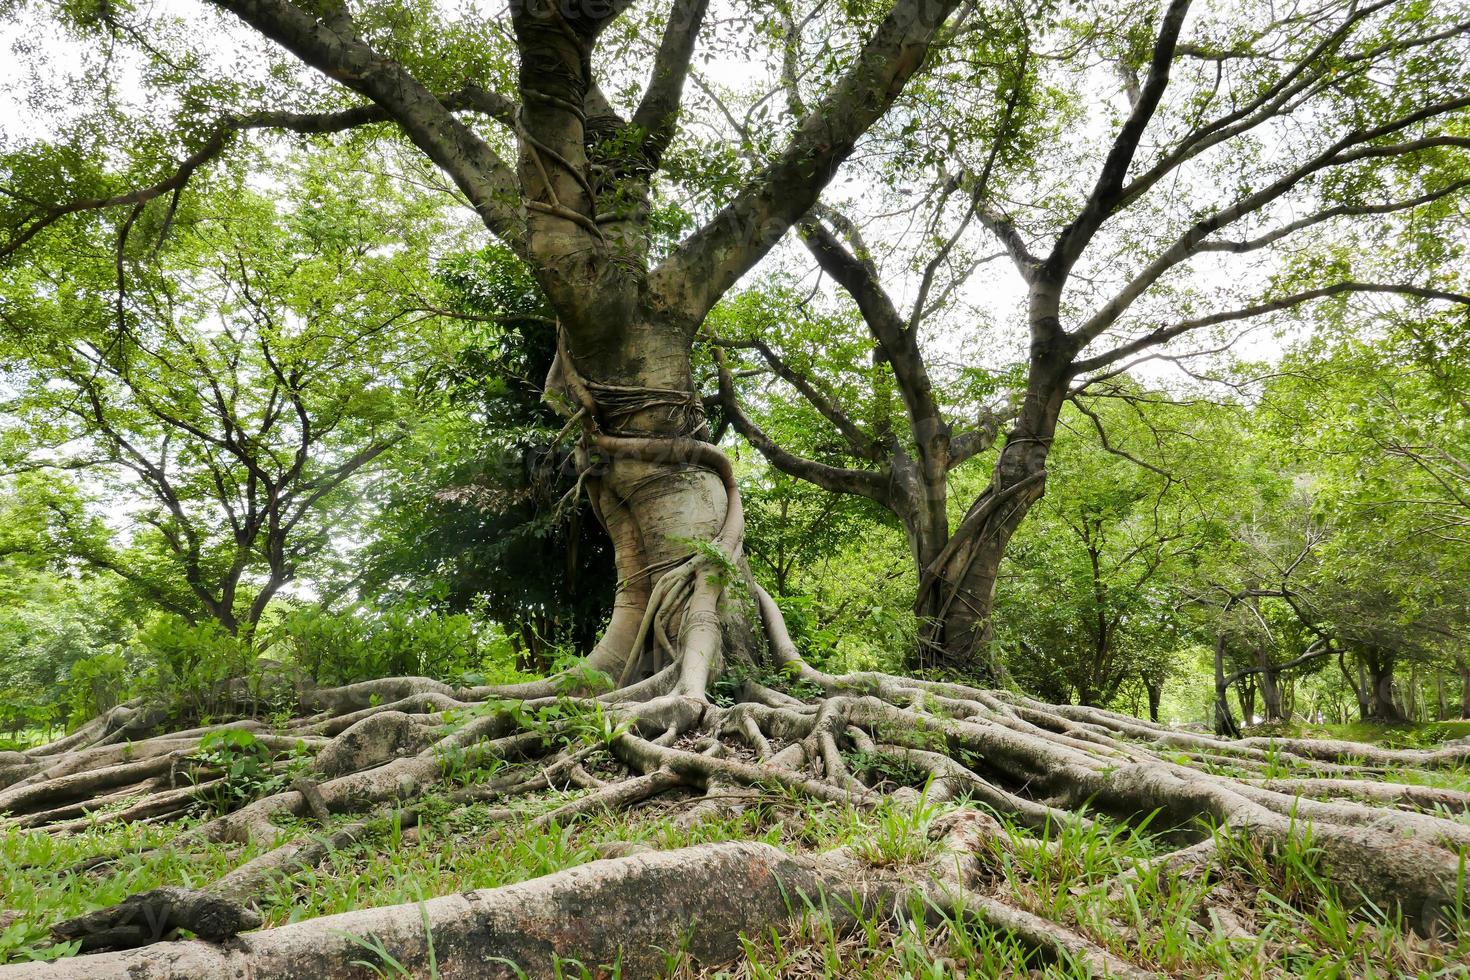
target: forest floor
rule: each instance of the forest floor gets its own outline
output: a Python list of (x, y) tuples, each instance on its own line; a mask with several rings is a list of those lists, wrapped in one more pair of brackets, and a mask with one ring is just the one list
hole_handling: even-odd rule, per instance
[[(1401, 918), (1331, 884), (1309, 839), (1267, 859), (1253, 844), (1217, 833), (1220, 851), (1211, 864), (1174, 869), (1146, 863), (1177, 846), (1145, 821), (1131, 825), (1097, 818), (1093, 824), (1037, 833), (1002, 820), (1006, 832), (988, 844), (989, 889), (1013, 905), (1069, 927), (1141, 970), (1182, 977), (1345, 977), (1464, 976), (1470, 959), (1470, 902), (1462, 898), (1449, 917), (1460, 926), (1429, 938), (1412, 932)], [(693, 808), (675, 793), (618, 814), (588, 814), (564, 826), (533, 820), (587, 791), (564, 788), (517, 800), (520, 819), (507, 833), (504, 812), (485, 805), (429, 807), (415, 828), (384, 824), (368, 837), (278, 884), (260, 907), (268, 926), (361, 908), (420, 902), (441, 895), (525, 881), (601, 858), (728, 840), (760, 840), (801, 854), (847, 845), (864, 861), (901, 875), (906, 864), (918, 868), (934, 849), (928, 826), (961, 803), (861, 810), (773, 791), (761, 795), (737, 814), (689, 816)], [(50, 925), (160, 885), (196, 886), (216, 879), (264, 850), (267, 842), (242, 847), (173, 840), (204, 818), (154, 825), (110, 823), (98, 810), (96, 827), (68, 836), (11, 827), (0, 832), (0, 963), (52, 958), (72, 951), (47, 942)], [(741, 960), (705, 968), (677, 949), (667, 950), (665, 977), (839, 977), (1087, 976), (1085, 965), (1054, 958), (1045, 963), (1019, 937), (956, 911), (915, 910), (907, 917), (859, 918), (856, 930), (836, 931), (824, 909), (808, 907), (788, 932), (747, 937)], [(1470, 768), (1395, 771), (1379, 778), (1470, 791)], [(1462, 734), (1451, 726), (1352, 731), (1380, 742), (1423, 744)], [(363, 976), (409, 976), (374, 935), (361, 935)], [(567, 962), (559, 976), (620, 977), (617, 965)], [(282, 831), (324, 831), (285, 817)], [(454, 773), (460, 784), (488, 778), (482, 770)], [(896, 769), (879, 774), (901, 784), (912, 775)]]

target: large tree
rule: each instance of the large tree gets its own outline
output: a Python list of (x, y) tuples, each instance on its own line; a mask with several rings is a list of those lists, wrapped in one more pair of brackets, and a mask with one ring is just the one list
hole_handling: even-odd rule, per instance
[[(59, 550), (94, 568), (114, 573), (154, 604), (191, 622), (212, 621), (231, 634), (253, 630), (274, 596), (352, 537), (345, 529), (362, 502), (361, 485), (401, 440), (419, 408), (412, 377), (432, 356), (435, 314), (419, 309), (435, 209), (432, 201), (401, 199), (384, 178), (352, 177), (350, 158), (262, 171), (293, 182), (291, 194), (277, 201), (241, 188), (222, 188), (163, 216), (170, 229), (130, 216), (115, 243), (46, 242), (0, 286), (0, 350), (7, 359), (3, 464), (10, 468), (67, 470), (83, 474), (97, 497), (90, 508), (58, 504), (51, 509)], [(359, 236), (396, 239), (397, 249), (387, 256), (364, 246)], [(99, 533), (99, 511), (127, 524), (126, 536)], [(166, 250), (154, 244), (159, 233), (171, 238)]]
[[(227, 72), (210, 73), (218, 48), (177, 58), (159, 26), (110, 4), (63, 8), (66, 23), (142, 46), (156, 61), (147, 79), (171, 87), (174, 129), (133, 128), (121, 166), (94, 144), (128, 113), (110, 103), (106, 120), (6, 158), (6, 217), (14, 232), (0, 252), (15, 269), (50, 235), (94, 236), (171, 208), (169, 198), (233, 147), (242, 131), (275, 128), (317, 135), (372, 125), (411, 144), (494, 235), (527, 261), (557, 318), (559, 356), (549, 384), (583, 438), (585, 487), (615, 546), (620, 586), (608, 628), (581, 668), (523, 688), (459, 688), (407, 677), (290, 693), (302, 715), (259, 743), (314, 752), (309, 777), (192, 830), (213, 841), (275, 839), (273, 817), (369, 810), (398, 828), (418, 818), (423, 794), (466, 765), (493, 759), (509, 765), (452, 794), (451, 801), (492, 798), (576, 780), (591, 791), (543, 819), (629, 804), (682, 785), (706, 791), (705, 807), (757, 800), (775, 786), (827, 801), (879, 806), (886, 786), (857, 779), (850, 753), (890, 756), (935, 778), (927, 802), (969, 796), (1039, 828), (1086, 820), (1084, 806), (1130, 815), (1162, 808), (1186, 832), (1199, 818), (1243, 827), (1266, 846), (1300, 840), (1302, 817), (1316, 818), (1311, 843), (1375, 901), (1404, 905), (1429, 929), (1454, 897), (1466, 827), (1438, 816), (1324, 802), (1192, 766), (1157, 751), (1240, 753), (1249, 766), (1267, 754), (1259, 743), (1230, 744), (1085, 707), (1054, 707), (957, 683), (869, 674), (832, 677), (803, 663), (771, 598), (756, 586), (743, 565), (741, 504), (728, 460), (704, 435), (691, 366), (693, 341), (711, 307), (795, 225), (918, 70), (958, 5), (947, 0), (898, 0), (890, 7), (816, 5), (823, 56), (804, 76), (819, 89), (789, 126), (767, 129), (748, 168), (732, 153), (671, 153), (694, 46), (713, 29), (740, 42), (741, 20), (707, 25), (704, 0), (672, 0), (651, 42), (639, 11), (617, 3), (514, 3), (509, 18), (440, 18), (421, 7), (220, 0), (216, 6), (269, 42), (270, 73), (235, 85), (249, 64), (228, 44)], [(440, 969), (485, 971), (508, 954), (545, 973), (551, 952), (620, 961), (624, 973), (653, 973), (662, 946), (687, 939), (712, 956), (729, 947), (737, 927), (789, 915), (790, 891), (731, 892), (699, 882), (717, 902), (691, 938), (683, 868), (644, 888), (635, 863), (593, 867), (556, 900), (584, 920), (548, 939), (540, 908), (466, 913), (478, 923), (468, 942), (448, 944), (419, 922), (392, 935), (398, 960), (425, 970), (438, 942)], [(1018, 232), (1006, 235), (1031, 284), (1034, 384), (1000, 463), (1002, 502), (1036, 482), (1032, 470), (1088, 331), (1061, 333), (1059, 303), (1066, 274), (1106, 218), (1140, 189), (1127, 174), (1177, 56), (1186, 3), (1172, 2), (1156, 29), (1144, 16), (1134, 32), (1156, 34), (1146, 80), (1080, 213), (1059, 236), (1053, 259), (1033, 261)], [(67, 820), (90, 793), (125, 801), (184, 747), (144, 723), (151, 714), (130, 703), (99, 717), (63, 740), (0, 761), (0, 807), (36, 827)], [(242, 907), (301, 864), (383, 825), (366, 819), (287, 841), (197, 893), (156, 892), (60, 929), (98, 946), (148, 942), (179, 925), (219, 939), (255, 922)], [(288, 955), (269, 932), (245, 942), (227, 969), (266, 975), (339, 972), (355, 939), (327, 926), (300, 928)], [(769, 850), (737, 846), (716, 882), (780, 881), (803, 891), (869, 886), (849, 856), (768, 866)], [(1326, 772), (1342, 754), (1427, 765), (1461, 758), (1464, 752), (1414, 753), (1289, 742), (1272, 746), (1308, 772)], [(102, 955), (56, 968), (59, 975), (149, 977), (190, 967), (147, 952)], [(670, 247), (665, 188), (716, 170), (729, 178), (716, 187), (693, 180), (687, 207), (708, 218)], [(1032, 941), (1113, 970), (1112, 955), (1057, 925), (1026, 918)], [(163, 819), (188, 810), (188, 792), (123, 804), (107, 820)], [(1436, 113), (1410, 109), (1399, 127), (1356, 137), (1327, 158), (1399, 152), (1373, 143)], [(966, 813), (953, 823), (946, 844), (977, 852), (998, 826)], [(1281, 83), (1261, 103), (1304, 94), (1278, 56), (1244, 59)], [(968, 883), (946, 853), (933, 871), (962, 895)], [(590, 775), (580, 763), (596, 752), (610, 753), (611, 781)], [(875, 902), (903, 901), (911, 887), (866, 890)], [(1135, 180), (1152, 187), (1177, 168), (1169, 160)], [(987, 18), (965, 6), (964, 30), (985, 32)], [(1209, 131), (1187, 137), (1186, 158), (1212, 144)], [(1305, 90), (1334, 84), (1334, 72), (1308, 73)], [(626, 101), (616, 96), (636, 72), (647, 78)], [(1330, 781), (1309, 783), (1311, 796), (1331, 796)], [(189, 946), (217, 969), (219, 951)], [(1206, 17), (1201, 50), (1217, 51)], [(616, 688), (594, 698), (599, 672)], [(238, 23), (209, 23), (239, 39)], [(1415, 43), (1388, 40), (1396, 58)]]
[[(831, 490), (871, 498), (894, 513), (908, 531), (920, 578), (915, 610), (926, 622), (918, 661), (983, 677), (995, 671), (987, 648), (997, 576), (1008, 542), (1047, 486), (1046, 462), (1062, 405), (1109, 394), (1113, 380), (1137, 363), (1221, 350), (1264, 323), (1295, 317), (1316, 304), (1395, 296), (1422, 307), (1429, 322), (1470, 302), (1447, 274), (1457, 250), (1438, 243), (1457, 240), (1467, 188), (1465, 10), (1408, 3), (1330, 4), (1262, 19), (1244, 7), (1195, 12), (1179, 1), (1151, 21), (1130, 5), (1102, 5), (1083, 25), (1018, 14), (1003, 19), (1008, 46), (993, 52), (994, 34), (979, 38), (968, 57), (996, 66), (967, 96), (985, 106), (986, 119), (901, 129), (879, 175), (921, 204), (897, 200), (865, 232), (858, 203), (834, 197), (808, 214), (801, 231), (817, 266), (851, 298), (866, 322), (881, 383), (898, 393), (902, 415), (859, 413), (841, 396), (845, 380), (811, 369), (769, 336), (715, 338), (755, 352), (774, 378), (808, 401), (843, 451), (815, 459), (763, 432), (730, 382), (721, 391), (737, 426), (778, 468)], [(1019, 318), (1029, 346), (1015, 397), (986, 405), (944, 361), (953, 343), (933, 327), (969, 288), (999, 288), (981, 274), (997, 249), (1012, 261), (1025, 302)], [(950, 474), (1000, 437), (991, 480), (958, 515), (950, 513)], [(1357, 264), (1351, 250), (1411, 238), (1424, 262)], [(1009, 359), (1007, 350), (962, 306), (948, 315), (995, 364)], [(882, 243), (894, 212), (920, 219), (927, 234)], [(1196, 334), (1207, 337), (1188, 348), (1176, 342)]]

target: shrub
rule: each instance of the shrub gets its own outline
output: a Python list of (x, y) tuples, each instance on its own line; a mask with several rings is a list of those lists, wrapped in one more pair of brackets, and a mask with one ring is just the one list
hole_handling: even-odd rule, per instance
[(66, 698), (69, 724), (75, 726), (111, 709), (123, 700), (129, 685), (129, 666), (126, 659), (118, 652), (104, 652), (79, 660), (72, 665), (67, 677)]
[(389, 676), (416, 675), (454, 682), (483, 668), (488, 647), (482, 647), (476, 622), (464, 614), (449, 615), (401, 604), (381, 611), (359, 606), (335, 613), (312, 607), (294, 607), (280, 614), (262, 631), (263, 647), (273, 659), (292, 665), (317, 684), (334, 685)]
[(256, 660), (248, 644), (212, 623), (191, 624), (176, 615), (159, 615), (138, 632), (132, 642), (134, 654), (141, 668), (138, 685), (140, 692), (159, 696), (174, 704), (191, 717), (204, 718), (232, 707), (231, 682), (242, 681), (248, 684), (253, 678)]
[(255, 735), (242, 729), (223, 729), (206, 734), (189, 760), (191, 778), (202, 785), (197, 800), (217, 816), (231, 812), (255, 800), (285, 789), (297, 767), (303, 768), (310, 762), (303, 745), (281, 766), (275, 766), (273, 752)]

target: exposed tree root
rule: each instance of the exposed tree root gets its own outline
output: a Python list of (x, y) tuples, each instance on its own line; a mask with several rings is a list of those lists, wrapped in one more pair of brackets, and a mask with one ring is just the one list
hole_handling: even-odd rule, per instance
[[(773, 789), (832, 804), (917, 806), (924, 785), (930, 800), (971, 801), (1032, 827), (1085, 822), (1097, 811), (1127, 819), (1155, 815), (1152, 827), (1178, 836), (1183, 862), (1197, 858), (1211, 826), (1225, 826), (1269, 851), (1311, 839), (1330, 871), (1384, 909), (1399, 907), (1417, 930), (1432, 931), (1456, 893), (1470, 825), (1445, 816), (1466, 811), (1467, 794), (1347, 779), (1359, 767), (1435, 767), (1470, 760), (1470, 745), (1423, 751), (1301, 740), (1222, 740), (1088, 707), (1047, 705), (1009, 692), (981, 690), (953, 682), (875, 674), (827, 675), (801, 661), (774, 601), (747, 575), (741, 555), (740, 503), (728, 462), (716, 448), (696, 441), (615, 437), (593, 432), (588, 444), (625, 461), (619, 490), (588, 480), (618, 548), (623, 587), (609, 632), (580, 670), (514, 688), (454, 687), (424, 678), (391, 678), (298, 693), (299, 718), (278, 730), (243, 722), (281, 767), (294, 758), (291, 786), (196, 825), (179, 841), (268, 842), (270, 850), (196, 893), (170, 897), (174, 909), (194, 900), (249, 907), (285, 876), (363, 838), (386, 820), (411, 828), (427, 807), (502, 800), (509, 828), (516, 796), (550, 787), (583, 787), (587, 794), (537, 820), (560, 823), (594, 810), (623, 808), (670, 791), (694, 795), (685, 819), (742, 805)], [(939, 906), (976, 898), (965, 860), (894, 881), (844, 853), (806, 860), (752, 844), (697, 850), (712, 872), (698, 881), (676, 870), (684, 859), (641, 854), (493, 892), (436, 899), (425, 907), (441, 944), (441, 975), (449, 958), (490, 975), (487, 956), (508, 956), (538, 970), (553, 949), (589, 960), (637, 957), (679, 935), (700, 914), (701, 956), (724, 956), (734, 933), (785, 916), (779, 882), (803, 891), (849, 891), (896, 908), (914, 887)], [(110, 822), (173, 819), (198, 808), (200, 793), (222, 778), (195, 758), (208, 728), (166, 734), (168, 713), (159, 706), (130, 702), (54, 744), (0, 757), (0, 809), (13, 824), (63, 833)], [(404, 910), (366, 910), (235, 940), (220, 949), (197, 942), (14, 972), (20, 976), (205, 976), (335, 976), (358, 954), (330, 929), (390, 937), (400, 959), (423, 949), (423, 923)], [(669, 557), (645, 551), (656, 538), (607, 516), (659, 479), (719, 504), (725, 520), (710, 530), (711, 546)], [(989, 898), (970, 910), (1032, 943), (1075, 954), (1117, 974), (1130, 969), (1056, 925)], [(66, 927), (92, 946), (120, 946), (198, 927), (177, 914), (158, 928), (137, 929), (136, 910), (157, 906), (157, 896)], [(951, 855), (977, 853), (973, 823), (949, 836)], [(305, 818), (311, 833), (284, 831), (283, 818)], [(616, 680), (611, 691), (596, 693), (598, 673)]]
[[(1470, 827), (1442, 815), (1465, 811), (1466, 793), (1340, 777), (1339, 765), (1289, 746), (1233, 743), (1154, 726), (1093, 709), (1053, 708), (1009, 693), (975, 690), (953, 683), (877, 675), (827, 676), (797, 663), (795, 672), (822, 691), (805, 702), (768, 685), (744, 681), (727, 707), (673, 694), (631, 702), (615, 694), (483, 703), (458, 690), (449, 711), (402, 712), (402, 698), (362, 715), (354, 697), (326, 699), (360, 717), (334, 736), (303, 739), (316, 765), (287, 789), (193, 827), (187, 836), (209, 841), (274, 841), (275, 846), (199, 892), (150, 893), (58, 927), (57, 938), (83, 938), (84, 949), (125, 947), (164, 939), (180, 928), (222, 939), (255, 923), (247, 910), (283, 878), (361, 840), (389, 820), (412, 828), (426, 803), (452, 807), (515, 797), (550, 787), (584, 787), (588, 792), (534, 819), (537, 824), (565, 823), (593, 811), (624, 808), (672, 790), (695, 793), (691, 801), (736, 808), (774, 788), (829, 803), (867, 807), (916, 800), (920, 794), (892, 779), (927, 785), (927, 801), (970, 800), (1032, 827), (1086, 820), (1089, 808), (1129, 817), (1160, 812), (1155, 825), (1178, 832), (1185, 849), (1159, 860), (1164, 867), (1209, 861), (1213, 847), (1187, 843), (1206, 833), (1200, 817), (1273, 847), (1308, 835), (1333, 871), (1385, 907), (1398, 903), (1418, 929), (1433, 930), (1443, 904), (1453, 899), (1461, 852), (1470, 847)], [(131, 761), (119, 761), (120, 745), (30, 755), (59, 775), (22, 777), (0, 792), (13, 823), (62, 833), (154, 813), (181, 815), (198, 789), (182, 778), (199, 738), (168, 735), (131, 743)], [(214, 949), (195, 942), (50, 967), (28, 967), (17, 976), (109, 976), (111, 968), (167, 970), (138, 976), (228, 975), (245, 964), (261, 978), (300, 959), (300, 942), (337, 952), (313, 961), (321, 976), (356, 957), (300, 924)], [(1121, 976), (1125, 968), (1062, 926), (978, 892), (964, 871), (930, 869), (883, 886), (893, 908), (916, 886), (939, 908), (957, 905), (1035, 945), (1055, 947)], [(822, 858), (821, 873), (794, 857), (764, 855), (761, 866), (803, 888), (864, 888), (884, 877), (847, 854)], [(590, 904), (577, 934), (559, 933), (563, 955), (599, 956), (602, 905)], [(1247, 763), (1238, 776), (1193, 768), (1191, 752), (1249, 763), (1262, 751), (1289, 777), (1263, 778)], [(404, 943), (420, 926), (415, 913), (377, 911), (345, 917)], [(1383, 765), (1432, 766), (1462, 760), (1465, 752), (1383, 751)], [(329, 831), (292, 837), (274, 822), (286, 815), (331, 825)], [(739, 926), (780, 921), (784, 906), (740, 910)], [(273, 752), (302, 751), (296, 736), (262, 735)], [(192, 906), (240, 912), (202, 928)], [(593, 775), (584, 763), (610, 755), (622, 768)], [(78, 820), (84, 792), (111, 806)], [(980, 849), (952, 834), (950, 853), (973, 854)], [(316, 713), (298, 726), (318, 730), (332, 720)], [(727, 897), (709, 892), (699, 907), (722, 907)], [(526, 721), (542, 708), (555, 708), (541, 724)], [(479, 780), (455, 788), (455, 775)], [(572, 876), (602, 875), (595, 866)], [(692, 905), (677, 913), (687, 926)]]
[(131, 896), (118, 905), (97, 911), (60, 923), (53, 928), (53, 935), (59, 940), (78, 940), (82, 951), (94, 949), (131, 948), (157, 942), (179, 929), (187, 929), (204, 939), (219, 942), (262, 924), (259, 915), (237, 904), (210, 894), (186, 889), (164, 887)]
[[(741, 938), (788, 925), (806, 908), (828, 909), (838, 930), (862, 917), (902, 915), (914, 907), (976, 917), (1012, 932), (1047, 955), (1065, 954), (1103, 976), (1151, 977), (1072, 931), (970, 888), (979, 856), (1000, 827), (979, 812), (967, 812), (935, 828), (937, 852), (920, 866), (872, 869), (843, 848), (816, 856), (792, 855), (765, 843), (734, 842), (639, 854), (597, 862), (512, 886), (447, 896), (412, 905), (355, 911), (268, 930), (220, 943), (194, 941), (6, 969), (5, 977), (104, 980), (250, 977), (260, 980), (367, 976), (353, 961), (373, 963), (360, 941), (377, 941), (413, 975), (427, 975), (432, 961), (441, 977), (509, 978), (520, 975), (549, 976), (554, 955), (573, 956), (586, 964), (620, 964), (624, 976), (652, 976), (672, 953), (683, 952), (698, 962), (718, 965), (741, 952)], [(161, 902), (191, 903), (193, 895), (146, 894), (104, 916), (108, 928), (145, 930), (122, 914)]]

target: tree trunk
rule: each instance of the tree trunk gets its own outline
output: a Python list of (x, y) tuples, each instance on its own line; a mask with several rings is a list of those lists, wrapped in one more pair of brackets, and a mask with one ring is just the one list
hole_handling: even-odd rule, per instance
[(1226, 647), (1225, 634), (1223, 630), (1217, 636), (1214, 654), (1215, 691), (1214, 726), (1216, 734), (1233, 738), (1240, 738), (1241, 731), (1232, 714), (1228, 700), (1228, 685), (1224, 662)]
[(1411, 664), (1411, 674), (1408, 684), (1401, 687), (1403, 714), (1406, 719), (1412, 721), (1422, 721), (1422, 700), (1419, 689), (1420, 685), (1418, 663)]
[(1357, 659), (1356, 668), (1356, 677), (1343, 667), (1344, 675), (1351, 685), (1358, 705), (1360, 721), (1366, 721), (1370, 719), (1372, 711), (1372, 699), (1363, 656), (1360, 654)]
[[(710, 671), (718, 669), (720, 655), (753, 651), (754, 611), (727, 600), (727, 582), (719, 575), (692, 575), (671, 586), (663, 577), (690, 571), (686, 559), (704, 543), (718, 540), (732, 507), (738, 508), (721, 475), (692, 455), (699, 446), (708, 446), (712, 457), (720, 452), (708, 444), (701, 405), (693, 386), (689, 344), (684, 330), (653, 324), (629, 331), (640, 339), (637, 345), (603, 349), (589, 343), (582, 351), (565, 344), (546, 386), (583, 411), (589, 446), (585, 451), (585, 483), (593, 510), (607, 530), (614, 547), (619, 582), (611, 621), (586, 661), (586, 667), (605, 672), (624, 685), (647, 678), (669, 665), (668, 653), (645, 641), (646, 655), (634, 656), (649, 605), (662, 588), (682, 592), (666, 622), (670, 649), (701, 652), (681, 657), (676, 691), (702, 697)], [(735, 560), (742, 578), (750, 576), (737, 550)], [(631, 442), (643, 446), (635, 452), (618, 448)]]
[(924, 567), (915, 608), (924, 619), (915, 659), (919, 668), (939, 668), (972, 680), (994, 682), (1004, 673), (992, 647), (993, 630), (992, 613), (1000, 567), (1011, 539), (1033, 505), (1043, 497), (1047, 459), (1068, 384), (1067, 368), (1071, 354), (1064, 350), (1033, 350), (1026, 400), (999, 453), (990, 484), (975, 500), (941, 553)]
[(1457, 658), (1456, 664), (1461, 686), (1461, 693), (1459, 718), (1470, 720), (1470, 658), (1462, 655)]
[(1162, 691), (1162, 681), (1143, 676), (1143, 684), (1147, 693), (1149, 718), (1151, 722), (1159, 723)]
[(1269, 652), (1263, 647), (1257, 651), (1257, 662), (1262, 669), (1259, 682), (1265, 722), (1270, 723), (1278, 723), (1284, 720), (1282, 706), (1282, 698), (1277, 673), (1273, 668)]
[(1257, 683), (1254, 676), (1249, 676), (1238, 682), (1236, 689), (1242, 713), (1244, 724), (1249, 725), (1255, 724), (1256, 718), (1255, 709), (1256, 705)]
[(1394, 672), (1396, 656), (1393, 652), (1375, 648), (1362, 654), (1362, 662), (1367, 674), (1367, 691), (1368, 697), (1367, 720), (1390, 723), (1404, 722), (1406, 718), (1394, 699)]

